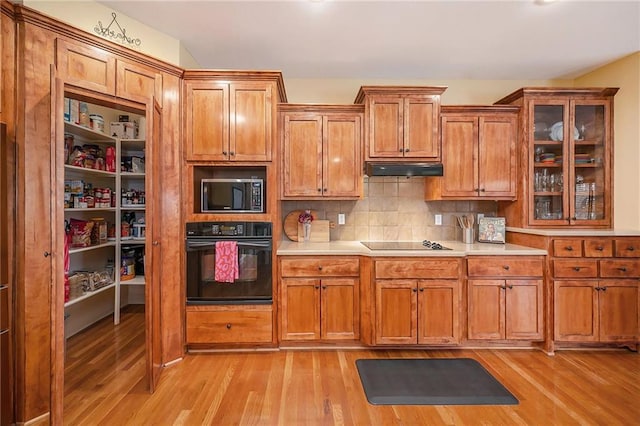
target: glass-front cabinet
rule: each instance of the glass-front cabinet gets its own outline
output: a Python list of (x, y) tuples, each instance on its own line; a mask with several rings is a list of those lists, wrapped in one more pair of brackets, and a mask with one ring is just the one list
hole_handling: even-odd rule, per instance
[(524, 129), (520, 163), (528, 178), (522, 180), (518, 193), (518, 201), (512, 206), (503, 207), (502, 212), (513, 226), (536, 227), (558, 226), (593, 227), (612, 228), (612, 136), (613, 96), (617, 92), (617, 88), (585, 89), (524, 88), (497, 102), (521, 105), (523, 113), (522, 118)]
[(610, 158), (609, 112), (607, 103), (602, 101), (571, 100), (563, 102), (551, 101), (533, 101), (530, 109), (533, 138), (533, 148), (530, 152), (532, 157), (533, 171), (530, 184), (533, 197), (533, 207), (530, 211), (530, 222), (585, 224), (600, 224), (609, 222), (608, 212), (610, 208), (609, 168)]

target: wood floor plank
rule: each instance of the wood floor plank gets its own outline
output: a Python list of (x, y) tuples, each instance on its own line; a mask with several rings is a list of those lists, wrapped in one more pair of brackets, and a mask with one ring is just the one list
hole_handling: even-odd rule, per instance
[[(164, 369), (154, 395), (146, 391), (144, 352), (144, 309), (132, 307), (122, 312), (121, 323), (115, 327), (109, 318), (68, 340), (65, 370), (64, 423), (70, 425), (293, 425), (417, 425), (497, 424), (519, 425), (542, 424), (628, 425), (640, 423), (640, 355), (626, 350), (607, 350), (559, 351), (553, 356), (534, 350), (364, 350), (298, 350), (201, 353), (187, 355), (184, 360)], [(520, 400), (519, 405), (499, 406), (379, 406), (368, 404), (355, 365), (356, 360), (366, 358), (471, 358), (477, 360)]]

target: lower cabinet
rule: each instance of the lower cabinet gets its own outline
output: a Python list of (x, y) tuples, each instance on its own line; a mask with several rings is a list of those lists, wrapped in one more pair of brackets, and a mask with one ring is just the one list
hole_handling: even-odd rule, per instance
[(359, 307), (359, 259), (355, 257), (287, 257), (280, 258), (281, 281), (280, 286), (280, 337), (282, 341), (330, 341), (359, 340), (360, 336)]
[(639, 341), (639, 321), (640, 285), (639, 280), (612, 280), (558, 280), (554, 281), (555, 319), (554, 328), (555, 340), (561, 342), (620, 342)]
[(543, 257), (522, 257), (518, 256), (492, 257), (470, 257), (467, 262), (468, 270), (468, 340), (523, 340), (536, 341), (544, 339), (543, 265)]
[(229, 306), (188, 306), (186, 312), (186, 345), (236, 344), (256, 343), (269, 344), (273, 343), (273, 334), (272, 305), (248, 305), (235, 307)]
[(375, 344), (380, 345), (432, 344), (453, 345), (460, 343), (460, 315), (461, 297), (459, 275), (461, 259), (395, 259), (379, 259), (374, 262), (375, 276)]
[(628, 343), (635, 344), (640, 341), (640, 239), (619, 237), (615, 238), (602, 238), (591, 237), (583, 239), (558, 238), (554, 240), (552, 245), (554, 258), (552, 265), (554, 300), (554, 340), (559, 343)]

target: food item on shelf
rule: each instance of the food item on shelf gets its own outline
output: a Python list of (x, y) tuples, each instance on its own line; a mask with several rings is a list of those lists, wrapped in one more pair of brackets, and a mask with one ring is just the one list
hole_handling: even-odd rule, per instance
[(93, 229), (94, 223), (93, 221), (88, 221), (71, 218), (69, 222), (70, 224), (71, 236), (72, 240), (71, 243), (71, 247), (79, 248), (84, 247), (89, 247), (91, 244), (91, 234)]

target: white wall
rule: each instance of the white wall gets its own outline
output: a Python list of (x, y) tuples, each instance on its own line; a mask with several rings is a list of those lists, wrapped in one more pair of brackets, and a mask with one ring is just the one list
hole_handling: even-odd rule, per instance
[[(135, 50), (175, 65), (191, 68), (198, 64), (186, 49), (181, 45), (180, 41), (169, 36), (123, 14), (96, 2), (89, 0), (78, 1), (36, 0), (23, 0), (23, 5), (94, 35), (98, 35), (94, 29), (101, 23), (103, 28), (109, 26), (113, 18), (111, 13), (115, 12), (117, 21), (125, 30), (128, 37), (141, 39), (139, 47), (126, 45)], [(139, 7), (146, 7), (153, 4), (148, 3)]]

